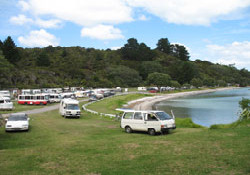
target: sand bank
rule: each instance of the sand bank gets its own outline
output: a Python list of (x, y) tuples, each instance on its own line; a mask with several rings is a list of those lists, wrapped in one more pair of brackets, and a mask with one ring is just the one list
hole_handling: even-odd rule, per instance
[(227, 88), (223, 88), (211, 89), (201, 90), (185, 92), (181, 92), (169, 94), (158, 95), (150, 97), (147, 97), (140, 99), (135, 100), (128, 102), (128, 106), (136, 110), (152, 110), (153, 105), (156, 103), (170, 99), (183, 97), (193, 95), (195, 95), (207, 93), (218, 91), (228, 90), (230, 89), (234, 89), (237, 87), (225, 87)]

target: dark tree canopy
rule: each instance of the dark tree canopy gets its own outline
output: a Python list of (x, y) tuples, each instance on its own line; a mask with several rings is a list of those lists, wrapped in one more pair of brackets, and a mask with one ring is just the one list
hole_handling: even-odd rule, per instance
[(13, 64), (15, 64), (20, 60), (20, 56), (18, 51), (14, 42), (10, 36), (8, 36), (6, 40), (3, 42), (2, 51), (3, 49), (3, 54), (8, 61)]
[(156, 73), (153, 73), (149, 74), (147, 79), (148, 85), (154, 85), (158, 87), (165, 86), (170, 86), (171, 84), (171, 78), (168, 74), (160, 73), (154, 72)]
[(169, 38), (162, 38), (158, 41), (157, 46), (157, 48), (156, 49), (164, 53), (169, 54), (171, 53), (171, 48), (170, 43), (168, 39)]
[(125, 46), (121, 48), (122, 57), (126, 60), (141, 61), (151, 61), (153, 59), (154, 55), (153, 51), (147, 46), (145, 45), (147, 44), (141, 43), (139, 44), (135, 38), (130, 38), (129, 40), (128, 38), (127, 44), (123, 45)]
[(172, 52), (173, 56), (177, 57), (178, 58), (183, 61), (188, 61), (190, 56), (189, 55), (188, 51), (187, 50), (184, 46), (177, 44), (173, 44), (175, 45), (171, 45)]
[(42, 52), (38, 57), (36, 62), (37, 66), (41, 66), (48, 67), (50, 64), (50, 60), (48, 55), (44, 52)]

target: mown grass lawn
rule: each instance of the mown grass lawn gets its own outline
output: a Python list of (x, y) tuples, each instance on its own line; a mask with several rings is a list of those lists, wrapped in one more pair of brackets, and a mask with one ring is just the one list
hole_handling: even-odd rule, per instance
[(30, 120), (31, 128), (29, 132), (17, 132), (5, 133), (4, 128), (0, 128), (0, 174), (6, 175), (35, 174), (87, 174), (91, 175), (98, 174), (111, 174), (115, 175), (122, 174), (196, 174), (250, 174), (250, 139), (249, 135), (250, 131), (249, 125), (242, 127), (223, 129), (189, 128), (178, 128), (170, 134), (164, 135), (150, 136), (145, 133), (137, 133), (127, 134), (119, 127), (120, 123), (114, 119), (104, 118), (84, 112), (80, 119), (65, 119), (59, 115), (57, 110), (41, 114), (32, 115)]

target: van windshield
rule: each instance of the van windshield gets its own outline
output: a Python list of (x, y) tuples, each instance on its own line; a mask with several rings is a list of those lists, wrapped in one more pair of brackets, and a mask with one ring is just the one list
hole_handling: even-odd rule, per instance
[(79, 106), (76, 104), (67, 104), (67, 107), (65, 107), (69, 110), (79, 110)]
[(159, 119), (162, 120), (167, 120), (172, 119), (172, 117), (166, 113), (164, 112), (157, 112), (156, 114)]

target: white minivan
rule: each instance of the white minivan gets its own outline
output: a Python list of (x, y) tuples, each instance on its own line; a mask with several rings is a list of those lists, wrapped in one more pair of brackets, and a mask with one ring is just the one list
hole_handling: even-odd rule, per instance
[(119, 110), (124, 112), (121, 118), (121, 128), (125, 128), (125, 132), (130, 133), (134, 131), (145, 131), (149, 133), (150, 135), (154, 135), (157, 133), (169, 133), (167, 132), (171, 129), (175, 129), (176, 128), (174, 115), (173, 117), (172, 117), (163, 111), (152, 111), (154, 110), (148, 111), (128, 110)]
[(14, 106), (13, 107), (13, 102), (11, 102), (9, 97), (4, 97), (0, 96), (0, 110), (13, 110)]
[(62, 116), (66, 118), (69, 117), (75, 117), (80, 118), (81, 112), (79, 106), (79, 101), (72, 99), (62, 99), (60, 103), (59, 112)]

